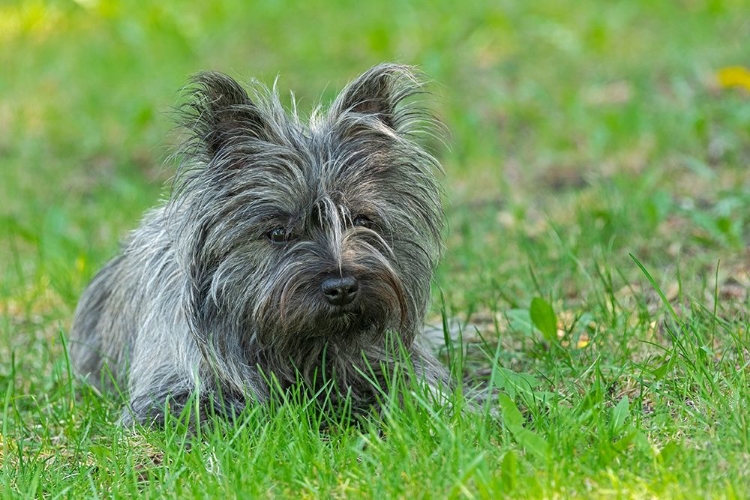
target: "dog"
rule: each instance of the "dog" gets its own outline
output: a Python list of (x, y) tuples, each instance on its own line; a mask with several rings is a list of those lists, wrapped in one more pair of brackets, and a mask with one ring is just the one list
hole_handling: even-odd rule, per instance
[(225, 416), (236, 415), (249, 404), (265, 404), (274, 392), (301, 385), (315, 392), (326, 386), (328, 397), (351, 401), (353, 408), (377, 408), (389, 373), (407, 359), (411, 376), (436, 391), (451, 387), (449, 372), (419, 339), (430, 294), (430, 283), (440, 256), (444, 218), (439, 180), (443, 168), (423, 143), (439, 123), (413, 101), (425, 86), (413, 67), (381, 63), (349, 83), (325, 111), (319, 106), (303, 121), (294, 106), (286, 112), (275, 90), (254, 82), (248, 89), (222, 73), (205, 72), (195, 76), (178, 111), (186, 137), (176, 156), (179, 166), (170, 198), (161, 206), (148, 212), (124, 245), (122, 252), (102, 268), (83, 293), (74, 316), (70, 337), (70, 358), (75, 371), (98, 389), (121, 388), (129, 398), (120, 420), (122, 424), (162, 422), (167, 413), (180, 413), (190, 400)]

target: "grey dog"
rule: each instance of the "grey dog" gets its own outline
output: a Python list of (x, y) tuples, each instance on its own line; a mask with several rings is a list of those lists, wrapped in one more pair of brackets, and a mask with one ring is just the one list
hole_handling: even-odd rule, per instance
[(275, 91), (255, 83), (248, 90), (224, 74), (209, 72), (195, 76), (179, 115), (188, 137), (176, 156), (181, 163), (167, 204), (149, 211), (117, 256), (97, 274), (80, 299), (71, 331), (70, 355), (75, 370), (98, 388), (120, 387), (130, 400), (120, 421), (154, 422), (196, 400), (228, 414), (241, 411), (247, 404), (268, 402), (275, 387), (287, 388), (300, 384), (316, 389), (325, 381), (337, 398), (349, 398), (355, 407), (372, 407), (380, 400), (378, 385), (384, 382), (389, 371), (406, 358), (414, 368), (406, 371), (436, 390), (450, 385), (448, 372), (419, 340), (435, 266), (440, 256), (443, 213), (437, 174), (442, 168), (421, 143), (437, 123), (410, 99), (424, 88), (413, 67), (382, 63), (349, 83), (325, 112), (318, 107), (302, 122), (294, 106), (286, 113)]

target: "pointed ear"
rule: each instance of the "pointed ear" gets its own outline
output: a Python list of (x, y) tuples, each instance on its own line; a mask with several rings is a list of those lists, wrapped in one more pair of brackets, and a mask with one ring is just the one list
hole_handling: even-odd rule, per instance
[(190, 146), (203, 153), (211, 160), (227, 147), (243, 139), (256, 139), (266, 141), (270, 139), (269, 115), (254, 102), (243, 87), (231, 77), (218, 72), (202, 72), (193, 77), (192, 84), (187, 90), (188, 101), (180, 107), (182, 125), (193, 134)]
[(399, 105), (404, 99), (421, 92), (423, 85), (417, 76), (416, 70), (409, 66), (393, 64), (381, 64), (370, 69), (345, 87), (332, 105), (330, 115), (336, 118), (345, 113), (352, 113), (373, 116), (395, 131), (400, 132), (407, 124), (409, 118), (408, 113), (399, 113)]

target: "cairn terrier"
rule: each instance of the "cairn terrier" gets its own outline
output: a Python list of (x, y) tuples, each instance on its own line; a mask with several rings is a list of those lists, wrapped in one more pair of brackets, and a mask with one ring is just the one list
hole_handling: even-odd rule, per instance
[(406, 371), (435, 390), (450, 386), (448, 372), (419, 341), (433, 273), (440, 254), (443, 217), (438, 181), (439, 163), (419, 142), (436, 122), (410, 99), (424, 87), (411, 67), (385, 63), (371, 69), (346, 86), (327, 111), (317, 108), (306, 121), (301, 120), (295, 107), (286, 113), (275, 91), (254, 82), (249, 91), (225, 74), (209, 72), (195, 76), (179, 116), (188, 137), (176, 156), (181, 161), (171, 196), (166, 204), (147, 213), (120, 253), (95, 276), (79, 301), (71, 330), (70, 355), (75, 371), (101, 389), (120, 387), (129, 399), (120, 421), (149, 423), (181, 411), (190, 400), (231, 417), (249, 404), (267, 402), (276, 388), (287, 389), (298, 384), (316, 390), (328, 383), (328, 397), (347, 398), (356, 408), (377, 408), (388, 371), (402, 361), (397, 346), (414, 368)]

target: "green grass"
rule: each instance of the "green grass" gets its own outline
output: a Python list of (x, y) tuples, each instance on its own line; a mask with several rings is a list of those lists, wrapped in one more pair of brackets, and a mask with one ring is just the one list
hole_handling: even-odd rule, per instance
[[(0, 3), (0, 450), (0, 496), (9, 498), (106, 497), (482, 497), (747, 498), (750, 488), (750, 89), (720, 87), (715, 76), (722, 67), (750, 64), (750, 7), (745, 0), (524, 2), (313, 2), (290, 8), (279, 2), (207, 2), (189, 8), (172, 0), (152, 4), (118, 1)], [(437, 275), (430, 324), (446, 322), (463, 343), (450, 351), (451, 364), (468, 386), (488, 380), (497, 391), (481, 412), (453, 412), (431, 405), (417, 392), (382, 417), (356, 428), (336, 424), (319, 432), (320, 414), (300, 403), (250, 409), (236, 425), (216, 421), (194, 437), (178, 425), (134, 431), (114, 426), (122, 402), (101, 397), (71, 381), (63, 345), (78, 294), (148, 207), (157, 203), (170, 170), (161, 165), (175, 139), (169, 113), (190, 73), (214, 68), (244, 79), (253, 77), (294, 91), (304, 110), (332, 98), (348, 79), (384, 59), (417, 64), (432, 78), (433, 106), (450, 131), (447, 148), (434, 144), (444, 165), (449, 225), (444, 259)]]

